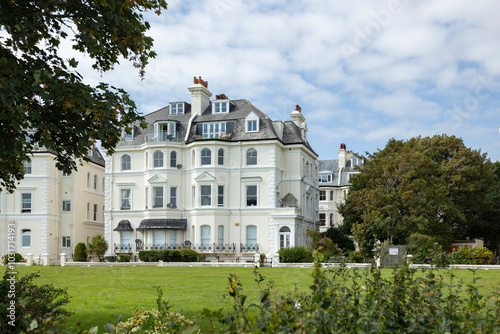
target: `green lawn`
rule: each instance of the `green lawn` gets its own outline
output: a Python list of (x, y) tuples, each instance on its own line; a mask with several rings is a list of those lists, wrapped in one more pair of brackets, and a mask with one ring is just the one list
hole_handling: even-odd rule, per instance
[[(61, 267), (57, 266), (45, 267), (38, 266), (30, 267), (16, 267), (20, 275), (39, 271), (42, 276), (34, 281), (40, 284), (52, 283), (54, 286), (66, 288), (72, 300), (67, 309), (75, 313), (67, 320), (69, 326), (80, 320), (84, 329), (97, 325), (101, 328), (106, 323), (115, 320), (118, 315), (122, 315), (123, 319), (128, 318), (135, 307), (156, 308), (157, 293), (154, 285), (160, 286), (163, 291), (163, 299), (169, 302), (173, 310), (182, 310), (182, 314), (191, 319), (196, 318), (205, 307), (214, 310), (226, 305), (223, 296), (226, 292), (227, 278), (230, 273), (236, 274), (243, 286), (243, 292), (249, 296), (249, 301), (258, 301), (258, 289), (254, 279), (253, 268), (169, 267)], [(259, 272), (269, 280), (273, 280), (275, 288), (281, 293), (292, 292), (296, 288), (300, 291), (307, 291), (311, 283), (311, 269), (303, 268), (260, 268)], [(500, 280), (500, 270), (481, 270), (475, 275), (483, 278), (479, 281), (482, 294), (489, 295), (498, 288)], [(455, 274), (467, 284), (472, 281), (472, 272), (468, 270), (456, 270)], [(382, 272), (387, 276), (391, 275), (392, 270), (386, 269)]]

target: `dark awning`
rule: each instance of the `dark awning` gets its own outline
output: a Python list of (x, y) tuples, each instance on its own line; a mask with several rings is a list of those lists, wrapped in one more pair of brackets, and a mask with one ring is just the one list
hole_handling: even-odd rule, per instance
[(183, 230), (187, 230), (187, 219), (146, 219), (141, 221), (140, 226), (136, 230), (156, 229), (160, 229)]
[(131, 231), (134, 229), (131, 226), (130, 222), (127, 220), (121, 220), (118, 224), (118, 226), (113, 230), (116, 231)]

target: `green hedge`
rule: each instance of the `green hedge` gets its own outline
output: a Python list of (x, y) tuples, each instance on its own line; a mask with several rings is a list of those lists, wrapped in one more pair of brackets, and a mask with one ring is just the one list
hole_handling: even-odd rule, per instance
[(198, 262), (200, 259), (200, 254), (193, 250), (189, 249), (183, 249), (179, 250), (157, 250), (139, 251), (139, 259), (144, 262), (156, 262), (160, 261), (169, 262)]
[(311, 251), (303, 247), (294, 247), (290, 248), (283, 248), (278, 251), (280, 258), (280, 263), (308, 263), (313, 261), (313, 259)]

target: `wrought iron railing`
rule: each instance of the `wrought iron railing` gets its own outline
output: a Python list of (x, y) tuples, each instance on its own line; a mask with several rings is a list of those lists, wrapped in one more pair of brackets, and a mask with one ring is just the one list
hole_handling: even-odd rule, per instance
[(233, 242), (233, 244), (219, 244), (211, 243), (213, 244), (196, 245), (192, 245), (191, 249), (196, 251), (200, 253), (236, 253), (236, 246)]
[(116, 244), (115, 242), (114, 247), (114, 252), (117, 253), (132, 253), (132, 246), (129, 242), (129, 244)]
[(146, 250), (169, 250), (185, 248), (183, 244), (165, 244), (167, 243), (161, 244), (148, 244), (138, 243), (137, 246), (137, 251)]
[(259, 245), (255, 243), (249, 244), (245, 244), (241, 243), (240, 246), (240, 252), (243, 253), (258, 253), (259, 251)]
[(170, 133), (163, 131), (165, 132), (155, 132), (147, 133), (145, 134), (146, 142), (175, 142), (179, 141), (179, 136), (175, 133)]

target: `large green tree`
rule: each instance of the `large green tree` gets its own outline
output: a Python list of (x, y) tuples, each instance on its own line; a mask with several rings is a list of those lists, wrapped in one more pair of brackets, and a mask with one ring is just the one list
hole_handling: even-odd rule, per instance
[(144, 34), (150, 27), (143, 17), (143, 12), (153, 10), (158, 14), (168, 6), (164, 0), (0, 0), (0, 125), (2, 132), (0, 139), (0, 186), (12, 192), (18, 180), (24, 177), (23, 161), (30, 159), (30, 153), (37, 147), (42, 147), (55, 153), (58, 168), (67, 172), (76, 169), (78, 160), (85, 160), (88, 149), (98, 141), (111, 153), (118, 142), (123, 129), (130, 131), (130, 124), (143, 119), (136, 113), (136, 106), (125, 91), (102, 82), (94, 86), (83, 83), (83, 78), (77, 71), (78, 62), (74, 59), (63, 59), (60, 54), (61, 41), (65, 39), (76, 50), (91, 58), (94, 70), (102, 72), (109, 71), (122, 59), (131, 61), (142, 77), (149, 58), (156, 56), (152, 50), (153, 40)]
[(391, 139), (384, 149), (369, 155), (362, 173), (352, 177), (350, 191), (345, 203), (339, 207), (344, 219), (343, 229), (352, 232), (366, 256), (370, 253), (376, 240), (387, 241), (397, 244), (404, 244), (411, 233), (416, 232), (435, 237), (443, 246), (449, 243), (455, 238), (480, 237), (478, 227), (482, 225), (484, 213), (490, 211), (492, 202), (488, 198), (498, 180), (492, 163), (487, 159), (486, 154), (466, 147), (461, 139), (453, 136), (438, 135), (431, 137), (419, 137), (404, 141)]

